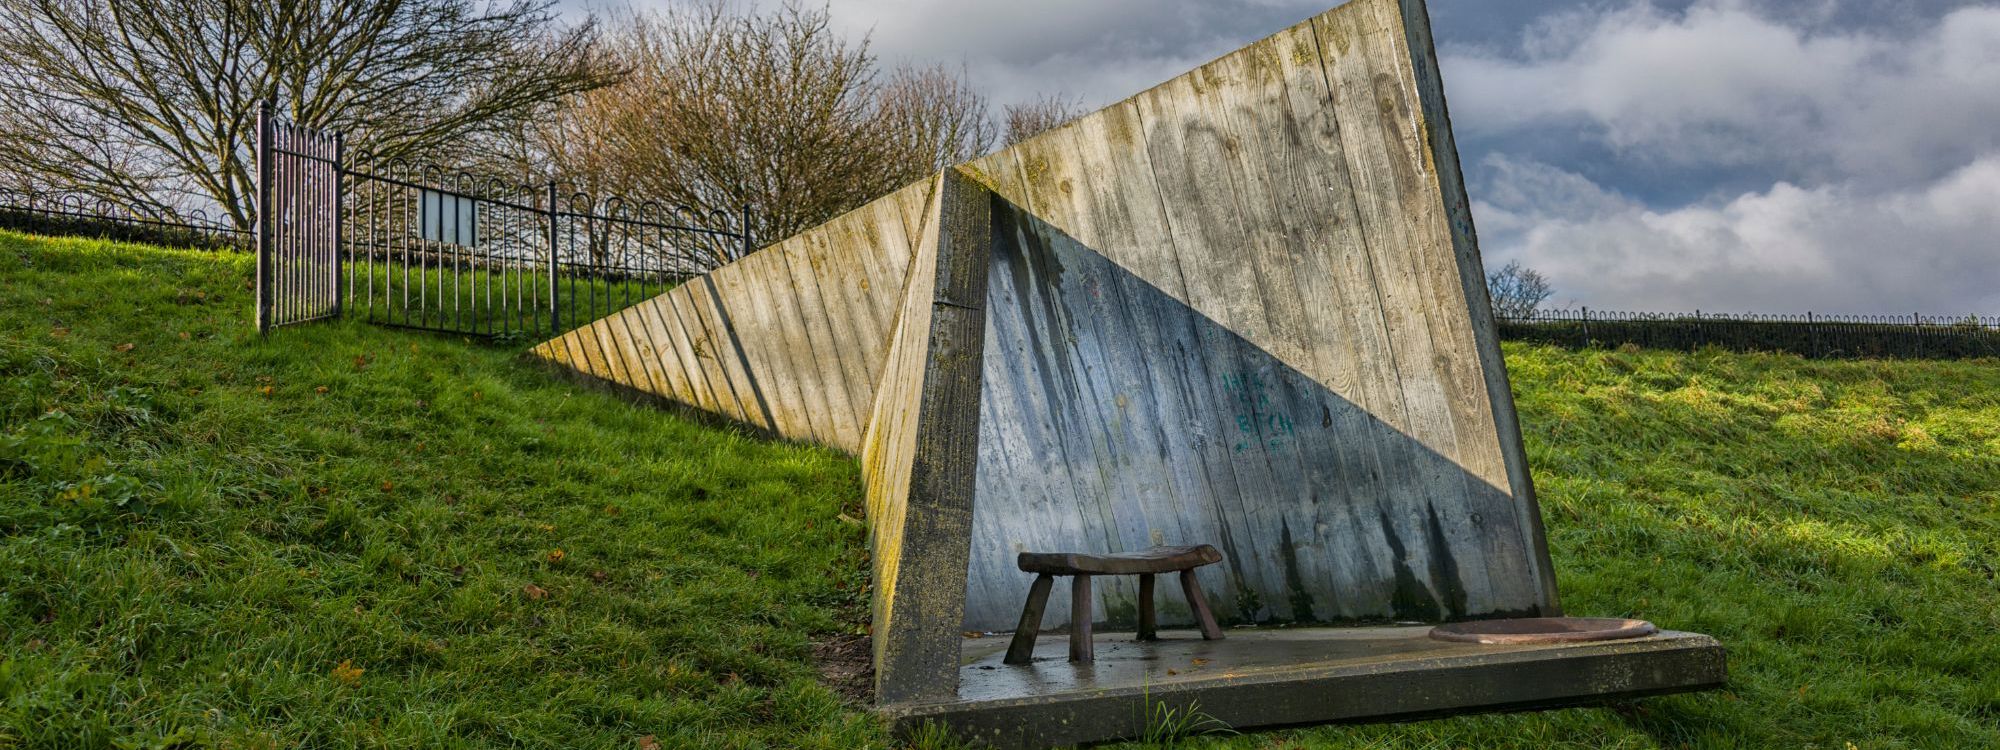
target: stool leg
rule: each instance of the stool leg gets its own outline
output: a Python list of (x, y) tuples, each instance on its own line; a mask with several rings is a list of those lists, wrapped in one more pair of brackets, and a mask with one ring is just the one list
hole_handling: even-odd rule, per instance
[(1149, 573), (1139, 575), (1138, 632), (1137, 641), (1152, 641), (1157, 640), (1154, 594), (1155, 588), (1155, 575)]
[(1010, 665), (1022, 665), (1031, 663), (1047, 600), (1051, 592), (1053, 577), (1042, 573), (1033, 583), (1011, 643), (1003, 662)]
[(1094, 661), (1092, 634), (1092, 610), (1091, 575), (1075, 575), (1072, 580), (1072, 624), (1070, 639), (1069, 661), (1087, 663)]
[(1223, 640), (1223, 635), (1197, 583), (1194, 570), (1186, 569), (1179, 572), (1180, 580), (1184, 594), (1198, 621), (1205, 640)]

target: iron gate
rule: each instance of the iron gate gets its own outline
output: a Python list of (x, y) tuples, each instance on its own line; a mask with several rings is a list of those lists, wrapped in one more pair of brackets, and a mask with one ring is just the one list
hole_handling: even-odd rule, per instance
[(343, 141), (339, 134), (322, 132), (275, 120), (268, 103), (260, 107), (258, 119), (256, 251), (257, 324), (259, 331), (336, 316), (340, 313), (340, 214)]
[(267, 110), (260, 116), (258, 249), (259, 331), (347, 313), (383, 325), (493, 337), (551, 337), (657, 295), (679, 283), (740, 257), (751, 249), (747, 211), (740, 218), (618, 198), (599, 200), (551, 182), (530, 185), (469, 175), (403, 159), (349, 158), (342, 136), (276, 121)]

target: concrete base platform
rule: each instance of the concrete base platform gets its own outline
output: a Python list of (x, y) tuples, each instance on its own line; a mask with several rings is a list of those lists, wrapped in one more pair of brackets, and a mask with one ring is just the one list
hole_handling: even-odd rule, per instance
[(1727, 679), (1723, 647), (1710, 636), (1668, 631), (1634, 640), (1550, 645), (1485, 645), (1443, 642), (1427, 638), (1429, 627), (1230, 629), (1224, 641), (1203, 641), (1195, 631), (1164, 631), (1160, 642), (1138, 643), (1130, 633), (1097, 635), (1095, 664), (1069, 664), (1066, 635), (1045, 635), (1039, 640), (1033, 665), (1003, 665), (1007, 637), (966, 640), (958, 700), (882, 707), (900, 730), (931, 721), (947, 724), (965, 738), (999, 748), (1036, 748), (1128, 738), (1143, 734), (1150, 709), (1199, 707), (1200, 711), (1235, 729), (1363, 720), (1398, 720), (1470, 712), (1542, 708), (1720, 687)]

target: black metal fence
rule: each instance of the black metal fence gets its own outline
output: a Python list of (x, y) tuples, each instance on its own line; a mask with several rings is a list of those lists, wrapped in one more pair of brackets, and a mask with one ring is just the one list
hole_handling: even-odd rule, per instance
[(1709, 313), (1640, 313), (1581, 310), (1539, 311), (1528, 317), (1501, 317), (1498, 321), (1501, 338), (1574, 347), (1632, 345), (1645, 348), (1689, 350), (1712, 346), (1731, 350), (1781, 352), (1816, 358), (1965, 358), (2000, 357), (2000, 317), (1905, 315), (1720, 315)]
[(260, 109), (257, 163), (256, 283), (257, 297), (256, 322), (261, 333), (274, 327), (302, 323), (337, 316), (341, 311), (343, 169), (344, 139), (339, 135), (277, 121), (266, 108)]
[(235, 227), (228, 221), (199, 210), (185, 211), (154, 201), (115, 202), (107, 199), (66, 193), (19, 190), (0, 187), (0, 227), (37, 234), (99, 236), (117, 240), (209, 249), (248, 250), (252, 244), (249, 232)]
[(549, 337), (657, 295), (679, 283), (742, 256), (751, 249), (747, 214), (735, 217), (618, 198), (599, 200), (549, 182), (534, 184), (474, 176), (418, 162), (346, 154), (340, 136), (278, 122), (267, 113), (260, 117), (258, 254), (260, 270), (271, 267), (273, 282), (259, 285), (260, 330), (340, 314), (358, 315), (377, 324), (494, 337)]

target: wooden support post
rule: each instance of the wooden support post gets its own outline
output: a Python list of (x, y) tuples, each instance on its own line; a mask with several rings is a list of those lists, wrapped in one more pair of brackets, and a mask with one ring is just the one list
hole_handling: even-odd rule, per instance
[(1072, 626), (1070, 636), (1069, 661), (1084, 663), (1093, 662), (1092, 609), (1091, 575), (1077, 575), (1072, 577)]
[(1031, 663), (1047, 601), (1051, 591), (1054, 577), (1043, 573), (1034, 581), (1004, 661), (1007, 665), (1023, 665)]
[(1205, 640), (1219, 640), (1224, 637), (1213, 614), (1198, 585), (1194, 570), (1188, 569), (1180, 571), (1179, 575), (1184, 594), (1199, 623), (1201, 631)]
[(1158, 640), (1155, 611), (1155, 575), (1148, 573), (1139, 575), (1138, 630), (1137, 641), (1151, 641)]

